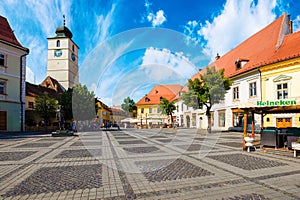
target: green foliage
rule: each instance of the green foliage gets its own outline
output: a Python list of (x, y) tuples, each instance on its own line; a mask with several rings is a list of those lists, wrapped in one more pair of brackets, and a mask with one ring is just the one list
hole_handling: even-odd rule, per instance
[(44, 120), (46, 124), (50, 121), (50, 118), (55, 116), (55, 114), (58, 102), (55, 98), (50, 98), (48, 94), (43, 94), (41, 95), (36, 97), (35, 100), (35, 109), (40, 115)]
[(72, 95), (73, 89), (70, 88), (62, 94), (60, 99), (59, 104), (61, 105), (64, 112), (64, 116), (65, 120), (71, 120), (73, 119), (72, 104)]
[(95, 97), (94, 92), (90, 92), (85, 85), (82, 85), (80, 84), (73, 87), (72, 100), (72, 106), (73, 116), (75, 120), (91, 120), (95, 118), (96, 117), (95, 110)]
[(121, 104), (121, 108), (124, 110), (127, 115), (130, 113), (132, 113), (135, 108), (135, 104), (134, 100), (129, 97), (126, 98), (122, 101), (125, 103)]
[(167, 98), (162, 98), (161, 103), (160, 101), (160, 106), (162, 114), (170, 115), (171, 116), (171, 120), (173, 124), (173, 118), (172, 113), (173, 115), (174, 110), (176, 110), (176, 107), (174, 102), (171, 102), (166, 99)]
[(230, 89), (232, 82), (229, 78), (224, 77), (224, 69), (217, 71), (214, 66), (206, 68), (206, 74), (200, 75), (200, 79), (198, 78), (188, 81), (188, 92), (183, 92), (182, 99), (186, 105), (195, 109), (201, 109), (203, 105), (206, 107), (206, 114), (209, 119), (209, 127), (211, 122), (210, 117), (210, 110), (213, 105), (218, 103), (225, 98), (226, 91)]

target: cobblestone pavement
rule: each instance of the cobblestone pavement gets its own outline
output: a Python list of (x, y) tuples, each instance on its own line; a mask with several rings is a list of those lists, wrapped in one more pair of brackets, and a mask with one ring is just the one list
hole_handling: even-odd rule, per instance
[(49, 135), (40, 135), (21, 137), (6, 137), (0, 140), (0, 199), (56, 199), (60, 200), (77, 199), (224, 199), (230, 200), (251, 199), (300, 199), (300, 156), (293, 158), (293, 152), (282, 152), (272, 149), (259, 149), (249, 152), (242, 151), (242, 133), (220, 132), (208, 134), (204, 131), (192, 129), (126, 129), (121, 131), (106, 131), (78, 133), (78, 136), (53, 138)]

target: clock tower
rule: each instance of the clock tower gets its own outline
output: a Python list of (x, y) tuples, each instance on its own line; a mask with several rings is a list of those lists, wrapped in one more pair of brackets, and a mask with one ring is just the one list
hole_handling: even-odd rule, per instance
[(48, 42), (48, 63), (47, 76), (50, 76), (55, 79), (66, 89), (71, 88), (79, 83), (78, 66), (78, 51), (79, 47), (76, 44), (72, 39), (72, 33), (65, 25), (65, 19), (64, 21), (64, 25), (57, 27), (56, 32), (56, 36), (52, 38), (47, 38)]

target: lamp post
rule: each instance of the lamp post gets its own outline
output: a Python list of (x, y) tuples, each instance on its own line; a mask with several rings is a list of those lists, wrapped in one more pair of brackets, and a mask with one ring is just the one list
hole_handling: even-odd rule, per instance
[(148, 113), (145, 113), (146, 117), (146, 129), (147, 127), (147, 117)]
[(140, 118), (141, 120), (141, 129), (142, 127), (142, 113)]

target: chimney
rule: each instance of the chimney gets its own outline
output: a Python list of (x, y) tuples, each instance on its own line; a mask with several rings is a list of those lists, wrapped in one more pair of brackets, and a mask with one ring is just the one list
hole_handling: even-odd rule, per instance
[(288, 21), (289, 29), (290, 34), (293, 33), (293, 23), (290, 19), (290, 15), (286, 16), (288, 17)]
[(218, 52), (217, 55), (215, 58), (215, 60), (218, 60), (220, 57)]

